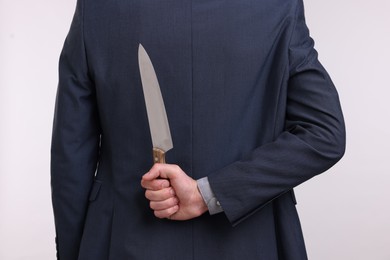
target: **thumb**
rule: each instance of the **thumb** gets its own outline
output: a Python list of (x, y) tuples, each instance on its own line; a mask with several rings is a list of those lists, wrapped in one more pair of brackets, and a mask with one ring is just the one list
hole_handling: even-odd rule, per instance
[(146, 181), (150, 181), (155, 179), (159, 177), (160, 177), (160, 172), (155, 166), (157, 165), (155, 165), (148, 171), (150, 172), (145, 173), (142, 177), (142, 179)]
[(178, 165), (172, 164), (156, 164), (156, 167), (159, 172), (159, 175), (161, 178), (168, 179), (172, 180), (177, 178), (181, 175), (182, 171), (182, 170)]

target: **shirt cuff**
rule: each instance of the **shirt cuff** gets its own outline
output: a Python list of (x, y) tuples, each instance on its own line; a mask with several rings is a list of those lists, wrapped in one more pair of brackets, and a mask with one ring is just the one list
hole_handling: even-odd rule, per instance
[(202, 197), (206, 204), (208, 208), (210, 215), (213, 215), (224, 211), (214, 194), (209, 183), (208, 178), (209, 177), (203, 177), (205, 178), (198, 179), (197, 182), (198, 188), (200, 192)]

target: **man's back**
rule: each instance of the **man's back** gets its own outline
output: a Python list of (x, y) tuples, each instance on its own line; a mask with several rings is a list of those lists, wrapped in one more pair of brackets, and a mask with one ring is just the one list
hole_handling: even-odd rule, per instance
[[(127, 1), (79, 0), (74, 20), (60, 59), (60, 78), (53, 135), (52, 165), (53, 202), (56, 221), (58, 246), (61, 259), (210, 259), (305, 259), (306, 255), (292, 188), (332, 166), (344, 153), (344, 126), (336, 91), (328, 75), (319, 63), (304, 21), (302, 4), (300, 0), (224, 1)], [(145, 46), (153, 62), (160, 85), (175, 147), (167, 154), (167, 162), (179, 165), (192, 178), (197, 179), (208, 176), (212, 189), (223, 207), (224, 213), (211, 216), (207, 214), (192, 220), (180, 222), (158, 219), (153, 216), (140, 183), (141, 176), (153, 165), (149, 128), (138, 66), (138, 44)]]

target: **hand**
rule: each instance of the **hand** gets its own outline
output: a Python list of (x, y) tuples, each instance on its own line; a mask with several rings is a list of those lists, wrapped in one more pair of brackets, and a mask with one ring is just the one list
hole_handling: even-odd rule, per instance
[(197, 182), (186, 174), (179, 166), (170, 164), (156, 164), (142, 177), (141, 186), (146, 189), (145, 197), (150, 200), (150, 206), (154, 211), (155, 216), (159, 218), (168, 218), (172, 220), (188, 220), (199, 216), (207, 211), (207, 207), (197, 187)]

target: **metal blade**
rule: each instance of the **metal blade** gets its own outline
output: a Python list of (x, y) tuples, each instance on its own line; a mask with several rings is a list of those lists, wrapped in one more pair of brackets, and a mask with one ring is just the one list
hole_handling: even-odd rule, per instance
[(147, 53), (141, 44), (139, 46), (138, 53), (139, 65), (143, 90), (146, 106), (149, 124), (152, 139), (153, 147), (158, 148), (166, 152), (173, 148), (173, 144), (166, 112), (160, 88), (156, 74), (152, 63)]

